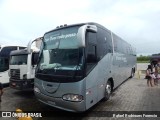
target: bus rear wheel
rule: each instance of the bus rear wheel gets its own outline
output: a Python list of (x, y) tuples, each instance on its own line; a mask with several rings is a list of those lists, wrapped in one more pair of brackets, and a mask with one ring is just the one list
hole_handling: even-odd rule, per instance
[(105, 88), (105, 95), (104, 100), (107, 101), (110, 97), (112, 90), (111, 82), (108, 80), (106, 85)]
[(132, 67), (130, 78), (133, 78), (134, 76), (135, 71)]

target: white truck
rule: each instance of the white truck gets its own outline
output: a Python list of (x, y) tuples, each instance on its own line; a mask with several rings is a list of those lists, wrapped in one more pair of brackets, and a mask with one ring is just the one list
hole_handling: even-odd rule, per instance
[[(29, 42), (27, 48), (23, 50), (17, 50), (13, 51), (10, 53), (10, 57), (9, 70), (10, 82), (9, 84), (11, 88), (19, 89), (20, 90), (33, 89), (34, 84), (35, 70), (39, 53), (39, 46), (36, 46), (37, 42), (41, 42), (42, 38), (38, 38), (34, 40)], [(33, 43), (36, 43), (34, 46)]]

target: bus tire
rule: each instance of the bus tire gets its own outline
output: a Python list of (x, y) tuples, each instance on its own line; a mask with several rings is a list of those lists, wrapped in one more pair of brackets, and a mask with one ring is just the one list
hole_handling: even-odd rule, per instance
[(134, 77), (134, 73), (135, 73), (133, 68), (132, 67), (131, 74), (130, 78), (133, 78)]
[(105, 87), (105, 93), (104, 100), (107, 101), (110, 97), (112, 90), (111, 82), (112, 81), (108, 80)]

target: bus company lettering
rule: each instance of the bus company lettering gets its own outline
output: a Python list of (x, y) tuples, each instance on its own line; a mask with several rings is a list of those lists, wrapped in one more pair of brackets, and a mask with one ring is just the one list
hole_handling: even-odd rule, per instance
[(124, 57), (116, 56), (116, 61), (120, 61), (127, 62), (127, 59)]
[(47, 39), (45, 39), (45, 42), (55, 40), (62, 39), (66, 39), (70, 37), (74, 37), (78, 34), (74, 33), (70, 33), (72, 34), (64, 34), (66, 35), (63, 34), (59, 36), (51, 36)]

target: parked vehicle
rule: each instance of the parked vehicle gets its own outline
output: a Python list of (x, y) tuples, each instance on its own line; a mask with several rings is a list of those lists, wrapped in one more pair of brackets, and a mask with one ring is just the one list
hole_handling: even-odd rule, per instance
[(150, 59), (150, 63), (155, 66), (160, 60), (160, 54), (155, 54), (151, 56)]
[(22, 50), (16, 50), (11, 52), (10, 57), (10, 62), (9, 66), (10, 74), (10, 87), (13, 88), (22, 90), (27, 89), (33, 89), (34, 84), (35, 70), (35, 69), (37, 65), (37, 61), (39, 53), (39, 48), (38, 48), (35, 46), (31, 47), (33, 43), (39, 40), (41, 40), (41, 38), (39, 38), (32, 41), (30, 41), (27, 48)]
[(5, 45), (1, 45), (0, 48), (0, 82), (3, 84), (7, 84), (5, 85), (9, 84), (9, 78), (8, 74), (9, 66), (9, 60), (10, 52), (14, 50), (18, 50), (26, 48), (27, 47), (21, 46), (13, 46)]
[(96, 23), (81, 23), (83, 24), (68, 25), (61, 26), (44, 34), (43, 46), (40, 52), (39, 60), (36, 71), (34, 86), (34, 91), (37, 98), (41, 102), (54, 107), (69, 111), (77, 112), (81, 111), (85, 111), (94, 105), (102, 99), (109, 100), (112, 90), (121, 84), (125, 80), (130, 77), (133, 77), (136, 67), (136, 56), (135, 49), (129, 44), (113, 33), (109, 30), (102, 26)]

